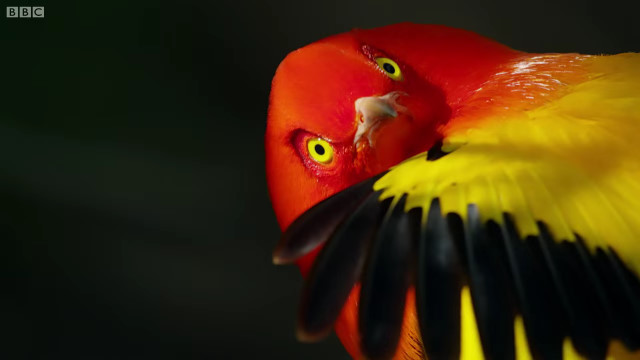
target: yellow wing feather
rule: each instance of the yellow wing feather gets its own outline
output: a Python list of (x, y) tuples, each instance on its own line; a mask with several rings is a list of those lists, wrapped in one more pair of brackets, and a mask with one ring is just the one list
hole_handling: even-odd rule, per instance
[[(614, 249), (622, 260), (636, 275), (640, 275), (640, 149), (637, 142), (640, 137), (640, 54), (622, 54), (613, 56), (584, 57), (580, 64), (588, 75), (576, 84), (560, 84), (563, 89), (562, 95), (535, 108), (490, 115), (471, 126), (452, 128), (443, 140), (443, 149), (453, 151), (437, 161), (425, 161), (424, 153), (406, 160), (375, 183), (375, 190), (383, 190), (381, 199), (408, 193), (406, 210), (416, 207), (428, 208), (433, 198), (439, 198), (443, 213), (456, 212), (465, 220), (468, 204), (476, 204), (483, 219), (503, 223), (502, 213), (507, 212), (511, 214), (521, 236), (538, 235), (537, 221), (545, 222), (555, 239), (573, 241), (578, 233), (593, 252), (598, 247)], [(462, 358), (471, 359), (482, 358), (475, 326), (470, 326), (464, 317)], [(640, 358), (640, 353), (625, 353), (624, 347), (615, 341), (610, 345), (609, 358)], [(522, 336), (524, 329), (517, 321), (515, 325), (518, 346), (518, 358), (528, 358), (520, 349), (527, 339)], [(565, 359), (580, 359), (568, 338), (564, 345)], [(471, 310), (468, 301), (461, 311), (468, 316)]]
[(508, 118), (500, 117), (486, 119), (477, 127), (450, 133), (444, 140), (444, 147), (458, 148), (444, 158), (434, 161), (424, 161), (424, 155), (416, 156), (397, 166), (374, 185), (376, 190), (384, 189), (381, 199), (408, 192), (407, 208), (427, 207), (433, 198), (439, 197), (443, 212), (456, 212), (465, 218), (467, 204), (476, 203), (484, 219), (502, 222), (502, 212), (511, 212), (522, 235), (538, 235), (536, 220), (544, 221), (557, 239), (574, 240), (574, 233), (580, 234), (592, 249), (598, 246), (609, 246), (616, 250), (626, 264), (640, 275), (640, 147), (635, 143), (640, 136), (640, 54), (622, 54), (614, 56), (592, 57), (587, 65), (596, 76), (573, 87), (565, 96), (535, 109), (511, 114)]

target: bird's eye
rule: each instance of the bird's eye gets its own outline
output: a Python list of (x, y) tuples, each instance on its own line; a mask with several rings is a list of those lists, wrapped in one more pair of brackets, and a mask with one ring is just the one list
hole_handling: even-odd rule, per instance
[(381, 69), (392, 79), (396, 81), (400, 81), (404, 79), (403, 78), (400, 68), (397, 63), (390, 59), (385, 57), (376, 57), (375, 60), (379, 67)]
[(317, 162), (322, 164), (326, 164), (330, 163), (333, 159), (333, 154), (334, 150), (330, 143), (323, 139), (319, 138), (313, 138), (307, 141), (307, 149), (309, 154), (311, 158)]

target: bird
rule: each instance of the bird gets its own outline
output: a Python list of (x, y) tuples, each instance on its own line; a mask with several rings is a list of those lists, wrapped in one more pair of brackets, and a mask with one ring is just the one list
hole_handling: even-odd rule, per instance
[(277, 68), (271, 86), (265, 136), (265, 161), (269, 194), (282, 235), (273, 252), (274, 264), (297, 264), (305, 280), (298, 311), (296, 335), (302, 341), (319, 341), (334, 330), (349, 354), (355, 359), (640, 359), (640, 147), (640, 54), (631, 52), (612, 55), (586, 55), (574, 53), (530, 53), (516, 50), (470, 31), (439, 25), (402, 23), (369, 29), (356, 29), (311, 43), (287, 55)]

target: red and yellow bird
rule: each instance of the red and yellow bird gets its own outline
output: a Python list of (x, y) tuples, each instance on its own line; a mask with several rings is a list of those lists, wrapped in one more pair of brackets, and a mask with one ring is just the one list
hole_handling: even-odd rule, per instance
[(570, 54), (534, 54), (517, 51), (470, 32), (442, 26), (403, 23), (369, 30), (356, 30), (327, 38), (293, 52), (282, 61), (273, 79), (265, 141), (268, 186), (277, 218), (284, 234), (273, 255), (276, 263), (297, 263), (306, 279), (299, 312), (298, 335), (301, 340), (317, 340), (334, 330), (354, 359), (606, 359), (640, 359), (640, 139), (640, 54), (629, 53), (610, 56)]

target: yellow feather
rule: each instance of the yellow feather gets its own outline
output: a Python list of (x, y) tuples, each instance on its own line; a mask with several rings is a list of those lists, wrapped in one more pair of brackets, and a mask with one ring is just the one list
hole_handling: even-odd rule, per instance
[(522, 318), (518, 315), (515, 320), (514, 329), (515, 336), (516, 354), (516, 360), (532, 360), (533, 358), (530, 351)]
[(484, 356), (476, 323), (470, 292), (468, 287), (464, 287), (461, 292), (461, 351), (460, 358), (470, 360), (484, 360)]
[(465, 217), (467, 204), (476, 203), (484, 220), (501, 221), (501, 212), (512, 213), (522, 235), (537, 235), (534, 219), (544, 221), (557, 239), (573, 240), (573, 232), (581, 235), (592, 249), (598, 246), (609, 246), (615, 249), (627, 265), (640, 275), (640, 199), (640, 149), (634, 145), (640, 134), (640, 54), (622, 54), (614, 56), (591, 57), (587, 63), (593, 74), (591, 79), (574, 86), (565, 96), (535, 109), (485, 119), (474, 128), (458, 131), (447, 136), (465, 144), (444, 158), (431, 162), (424, 161), (424, 155), (416, 156), (397, 166), (374, 185), (376, 190), (384, 189), (381, 199), (409, 192), (406, 208), (427, 207), (435, 196), (441, 199), (443, 212), (455, 212)]
[[(494, 113), (466, 126), (449, 127), (442, 148), (455, 151), (435, 161), (426, 161), (424, 154), (411, 158), (395, 167), (375, 184), (374, 189), (383, 191), (381, 199), (408, 193), (406, 208), (421, 207), (426, 210), (434, 198), (440, 198), (443, 213), (456, 212), (465, 220), (469, 203), (476, 204), (483, 221), (491, 219), (500, 223), (504, 212), (511, 214), (521, 236), (538, 235), (537, 221), (544, 221), (556, 240), (575, 241), (574, 233), (580, 235), (592, 252), (598, 247), (614, 249), (621, 259), (636, 275), (640, 274), (640, 111), (640, 54), (622, 54), (613, 56), (579, 57), (579, 63), (587, 75), (579, 82), (556, 85), (561, 95), (532, 109)], [(462, 294), (462, 359), (483, 358), (467, 287)], [(515, 323), (518, 360), (530, 358), (521, 319)], [(613, 342), (610, 347), (610, 358), (640, 358), (640, 353), (622, 355), (624, 346)], [(581, 359), (568, 338), (564, 345), (565, 359)]]

